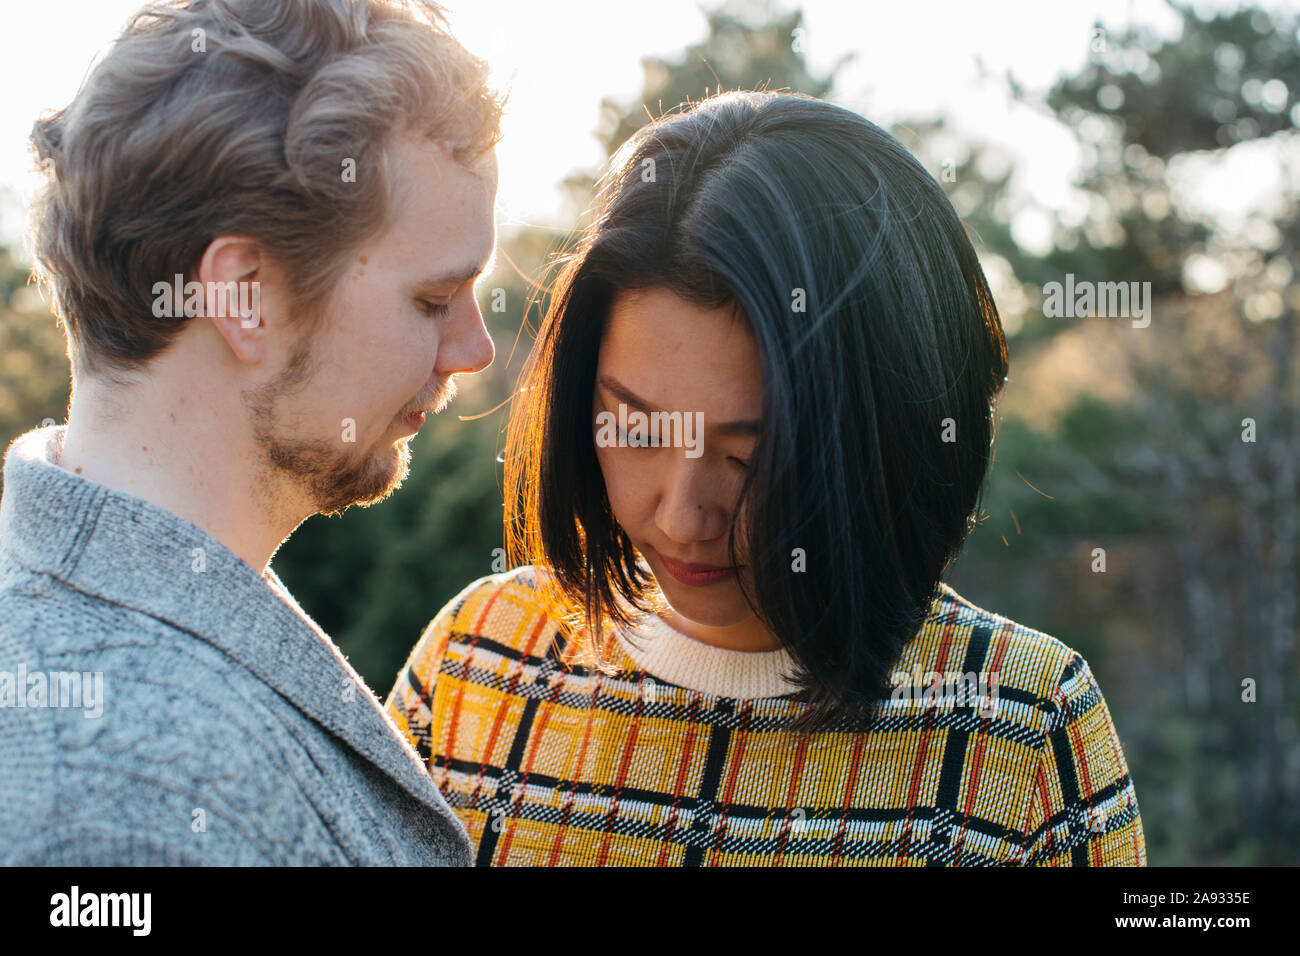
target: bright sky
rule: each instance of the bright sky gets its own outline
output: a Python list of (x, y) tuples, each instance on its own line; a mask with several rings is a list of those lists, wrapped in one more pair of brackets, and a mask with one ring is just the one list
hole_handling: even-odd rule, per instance
[[(1025, 109), (1009, 110), (1000, 88), (976, 83), (976, 55), (995, 76), (1009, 69), (1030, 89), (1044, 89), (1062, 72), (1075, 70), (1086, 61), (1095, 20), (1116, 31), (1133, 19), (1169, 34), (1176, 20), (1162, 0), (1099, 0), (1061, 4), (1036, 0), (1006, 0), (997, 4), (957, 2), (866, 3), (861, 0), (805, 0), (805, 51), (816, 75), (847, 53), (855, 51), (858, 60), (845, 71), (832, 97), (883, 125), (895, 119), (945, 114), (970, 136), (1002, 144), (1018, 160), (1022, 186), (1035, 202), (1058, 210), (1068, 203), (1075, 152), (1071, 133)], [(604, 159), (593, 134), (602, 97), (630, 100), (642, 90), (642, 56), (677, 55), (705, 35), (705, 19), (696, 0), (663, 0), (627, 8), (601, 0), (447, 0), (454, 31), (465, 45), (488, 61), (511, 94), (499, 156), (501, 166), (500, 221), (503, 229), (522, 222), (562, 224), (559, 182), (574, 168), (592, 166)], [(8, 5), (0, 45), (0, 243), (15, 245), (24, 230), (24, 198), (32, 184), (26, 140), (33, 120), (42, 110), (64, 106), (73, 96), (93, 58), (110, 42), (139, 4), (136, 0), (44, 0)], [(1230, 8), (1235, 0), (1199, 0), (1208, 9)], [(1265, 5), (1293, 9), (1295, 0)]]

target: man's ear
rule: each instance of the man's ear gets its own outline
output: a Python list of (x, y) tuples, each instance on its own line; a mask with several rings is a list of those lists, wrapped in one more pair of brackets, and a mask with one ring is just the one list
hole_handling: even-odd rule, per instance
[(258, 364), (265, 360), (269, 335), (262, 309), (262, 280), (266, 275), (269, 265), (262, 244), (248, 237), (223, 235), (211, 240), (199, 263), (197, 279), (202, 285), (205, 317), (226, 342), (234, 355), (243, 362)]

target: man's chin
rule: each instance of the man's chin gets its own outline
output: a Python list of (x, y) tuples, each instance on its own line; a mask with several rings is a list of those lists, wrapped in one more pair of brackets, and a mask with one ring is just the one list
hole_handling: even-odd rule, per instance
[(350, 507), (368, 507), (384, 500), (400, 487), (409, 475), (411, 458), (408, 437), (395, 442), (385, 451), (370, 454), (365, 460), (365, 466), (345, 465), (335, 471), (328, 482), (319, 480), (313, 482), (313, 495), (319, 514), (334, 514)]

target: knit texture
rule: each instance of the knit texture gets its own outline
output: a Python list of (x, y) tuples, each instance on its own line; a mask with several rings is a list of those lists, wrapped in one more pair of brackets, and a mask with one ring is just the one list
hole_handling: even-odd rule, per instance
[[(1085, 659), (1058, 640), (976, 607), (942, 583), (927, 620), (897, 664), (916, 692), (890, 698), (880, 725), (866, 733), (834, 730), (799, 735), (776, 725), (806, 705), (783, 696), (742, 696), (735, 691), (783, 688), (790, 664), (782, 651), (749, 655), (696, 643), (654, 618), (620, 641), (614, 676), (579, 666), (539, 593), (535, 568), (523, 568), (475, 581), (442, 610), (423, 635), (391, 691), (386, 708), (424, 758), (434, 779), (470, 833), (478, 865), (1146, 865), (1145, 842), (1133, 783), (1107, 706)], [(996, 710), (926, 678), (929, 673), (997, 673)]]
[(798, 687), (789, 680), (795, 666), (784, 649), (759, 652), (746, 652), (710, 646), (678, 632), (658, 616), (651, 616), (629, 632), (619, 631), (617, 637), (622, 651), (645, 676), (642, 691), (647, 694), (655, 692), (650, 681), (659, 680), (722, 697), (743, 698), (779, 697), (798, 692)]
[[(326, 634), (304, 613), (270, 569), (265, 577), (194, 525), (141, 499), (83, 479), (57, 466), (64, 429), (54, 426), (17, 438), (6, 454), (0, 514), (0, 864), (75, 865), (377, 865), (466, 865), (471, 862), (466, 833), (380, 705)], [(38, 690), (60, 674), (102, 675), (103, 698), (98, 716), (84, 706), (55, 706)]]

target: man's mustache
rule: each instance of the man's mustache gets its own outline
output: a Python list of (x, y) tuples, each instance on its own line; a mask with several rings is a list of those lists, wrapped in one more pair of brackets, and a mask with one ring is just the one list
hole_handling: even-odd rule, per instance
[(444, 410), (456, 396), (458, 390), (454, 374), (447, 377), (435, 390), (430, 396), (414, 405), (407, 414), (423, 411), (429, 414), (437, 414)]

